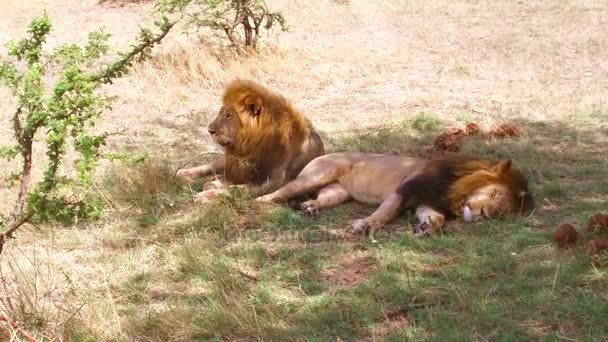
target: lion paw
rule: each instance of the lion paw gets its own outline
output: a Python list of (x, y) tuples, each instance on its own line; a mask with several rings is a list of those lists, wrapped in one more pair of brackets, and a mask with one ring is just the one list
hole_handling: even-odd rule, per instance
[(254, 199), (254, 201), (262, 203), (270, 203), (274, 202), (274, 199), (272, 195), (271, 194), (267, 194), (267, 195), (260, 196)]
[(362, 234), (366, 233), (371, 229), (371, 225), (366, 221), (363, 219), (358, 219), (353, 223), (352, 228), (353, 233), (358, 234)]
[(191, 171), (191, 169), (178, 169), (176, 173), (176, 177), (181, 179), (184, 180), (191, 181), (196, 179), (197, 178), (197, 174), (196, 173)]
[(211, 190), (207, 190), (197, 193), (194, 197), (194, 202), (199, 203), (208, 203), (210, 202), (217, 197), (217, 195), (222, 191), (218, 189), (209, 189)]
[(303, 203), (300, 208), (300, 211), (309, 216), (310, 216), (314, 218), (318, 217), (320, 211), (318, 207), (314, 202), (310, 201)]
[(431, 235), (432, 231), (432, 225), (427, 222), (423, 222), (416, 226), (414, 230), (414, 236), (418, 237), (422, 237)]
[(216, 189), (221, 189), (226, 188), (226, 184), (222, 181), (217, 179), (212, 181), (206, 182), (203, 186), (203, 191), (211, 190)]

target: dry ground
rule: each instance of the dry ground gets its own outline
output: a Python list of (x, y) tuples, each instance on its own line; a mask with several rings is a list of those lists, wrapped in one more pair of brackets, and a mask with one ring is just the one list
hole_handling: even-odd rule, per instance
[[(18, 320), (40, 337), (62, 340), (250, 340), (459, 339), (596, 339), (608, 335), (607, 257), (591, 258), (579, 250), (557, 253), (549, 240), (550, 232), (563, 219), (581, 226), (589, 214), (608, 209), (608, 4), (604, 0), (553, 1), (371, 1), (352, 0), (345, 4), (322, 0), (299, 1), (275, 0), (271, 6), (286, 15), (291, 32), (267, 37), (266, 48), (259, 56), (239, 59), (223, 56), (216, 47), (176, 33), (161, 46), (153, 60), (137, 66), (132, 74), (105, 89), (117, 99), (100, 126), (108, 130), (124, 130), (124, 134), (112, 138), (109, 149), (149, 152), (153, 161), (143, 166), (112, 166), (102, 169), (97, 190), (107, 199), (108, 211), (102, 222), (66, 227), (34, 227), (20, 233), (0, 262), (5, 285), (0, 314)], [(330, 211), (314, 222), (283, 208), (253, 208), (249, 202), (234, 198), (207, 209), (191, 205), (191, 190), (171, 181), (170, 171), (182, 163), (200, 161), (202, 152), (216, 151), (203, 127), (218, 109), (218, 100), (225, 83), (234, 78), (252, 78), (288, 96), (316, 124), (331, 149), (364, 150), (420, 153), (439, 129), (477, 120), (486, 128), (508, 120), (522, 124), (526, 134), (520, 141), (488, 142), (473, 140), (464, 149), (490, 157), (513, 157), (531, 177), (540, 207), (532, 217), (465, 226), (453, 224), (444, 236), (423, 240), (414, 239), (409, 232), (410, 220), (403, 220), (371, 244), (343, 235), (347, 223), (370, 209), (352, 206)], [(55, 28), (50, 45), (85, 39), (87, 31), (101, 27), (114, 35), (113, 46), (125, 47), (147, 17), (148, 5), (102, 6), (92, 0), (0, 1), (0, 43), (23, 33), (31, 17), (47, 7)], [(14, 101), (0, 89), (0, 143), (8, 141)], [(0, 186), (0, 210), (8, 209), (15, 190)], [(2, 175), (11, 171), (2, 163)]]

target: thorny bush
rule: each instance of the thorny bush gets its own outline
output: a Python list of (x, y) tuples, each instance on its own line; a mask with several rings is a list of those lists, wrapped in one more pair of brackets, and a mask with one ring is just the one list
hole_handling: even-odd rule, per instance
[(245, 50), (256, 50), (261, 32), (268, 32), (278, 26), (283, 32), (288, 29), (287, 23), (282, 13), (270, 11), (264, 0), (160, 0), (156, 5), (155, 10), (166, 15), (179, 13), (183, 20), (186, 30), (193, 30), (209, 29), (214, 37), (218, 37), (222, 40), (227, 39), (232, 47), (236, 48), (239, 53)]
[[(12, 214), (0, 213), (0, 254), (4, 244), (20, 226), (27, 222), (38, 221), (74, 222), (79, 219), (88, 219), (98, 217), (101, 211), (101, 204), (89, 190), (92, 182), (91, 174), (101, 156), (100, 148), (105, 144), (107, 134), (96, 134), (93, 129), (96, 122), (109, 105), (109, 99), (98, 92), (99, 88), (126, 73), (133, 63), (148, 56), (152, 47), (161, 42), (174, 25), (164, 16), (155, 23), (160, 32), (154, 33), (148, 29), (142, 29), (136, 44), (132, 45), (129, 51), (121, 53), (115, 62), (103, 65), (99, 60), (109, 52), (108, 40), (110, 35), (102, 31), (90, 32), (86, 45), (66, 44), (47, 52), (42, 48), (53, 26), (45, 12), (29, 24), (28, 37), (18, 40), (12, 40), (6, 45), (8, 52), (7, 58), (0, 57), (0, 84), (9, 88), (16, 99), (17, 106), (12, 117), (14, 140), (12, 144), (0, 147), (0, 158), (20, 164), (21, 168), (6, 180), (19, 183), (19, 190)], [(47, 160), (33, 161), (33, 146), (36, 135), (43, 137)], [(32, 168), (44, 169), (43, 178), (35, 184), (30, 185)], [(68, 158), (65, 151), (74, 150), (78, 156), (75, 160)], [(75, 170), (73, 175), (61, 173), (63, 167)]]

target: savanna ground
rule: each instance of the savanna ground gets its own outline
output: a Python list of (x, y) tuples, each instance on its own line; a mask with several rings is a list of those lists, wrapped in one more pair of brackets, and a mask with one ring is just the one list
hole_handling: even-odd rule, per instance
[[(131, 75), (106, 88), (116, 102), (99, 127), (123, 133), (112, 138), (108, 150), (148, 153), (148, 162), (104, 163), (93, 191), (103, 197), (108, 208), (101, 222), (23, 228), (0, 259), (3, 286), (0, 295), (0, 314), (20, 322), (27, 331), (44, 340), (320, 340), (602, 340), (608, 333), (608, 256), (593, 257), (577, 248), (558, 252), (550, 238), (553, 230), (561, 221), (570, 221), (581, 230), (589, 216), (608, 207), (608, 2), (602, 0), (554, 1), (372, 1), (352, 0), (347, 2), (275, 0), (270, 5), (285, 14), (291, 28), (286, 34), (266, 36), (266, 46), (257, 57), (236, 58), (193, 36), (171, 35), (151, 61), (138, 65)], [(210, 159), (217, 150), (203, 128), (216, 113), (223, 85), (235, 78), (252, 78), (288, 96), (319, 128), (329, 149), (424, 154), (439, 131), (475, 120), (487, 129), (508, 120), (524, 127), (524, 136), (517, 140), (485, 141), (471, 138), (463, 150), (492, 158), (513, 158), (529, 176), (539, 206), (532, 216), (469, 224), (451, 222), (440, 236), (421, 239), (411, 236), (414, 219), (406, 216), (376, 235), (376, 244), (347, 234), (350, 222), (371, 212), (374, 208), (353, 204), (327, 211), (314, 221), (281, 206), (258, 206), (236, 194), (209, 206), (192, 204), (192, 195), (202, 184), (182, 185), (172, 177), (177, 167)], [(47, 8), (55, 26), (50, 46), (71, 40), (84, 41), (87, 31), (104, 26), (116, 47), (124, 47), (135, 34), (150, 5), (113, 6), (90, 0), (0, 1), (0, 42), (22, 35), (31, 17)], [(0, 142), (7, 141), (14, 102), (3, 89), (0, 95)], [(0, 209), (9, 209), (15, 190), (1, 186)], [(585, 232), (583, 242), (595, 235)], [(12, 171), (3, 165), (2, 174)]]

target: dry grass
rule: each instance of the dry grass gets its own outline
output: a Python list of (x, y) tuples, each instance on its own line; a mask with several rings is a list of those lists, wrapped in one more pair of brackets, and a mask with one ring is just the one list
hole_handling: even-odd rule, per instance
[[(285, 13), (292, 30), (279, 36), (270, 35), (260, 55), (242, 58), (209, 44), (199, 44), (198, 37), (172, 36), (151, 60), (135, 67), (134, 73), (106, 89), (117, 100), (99, 128), (126, 132), (111, 139), (109, 149), (150, 152), (154, 159), (150, 165), (122, 167), (129, 173), (100, 179), (100, 192), (106, 196), (111, 208), (102, 222), (81, 227), (36, 227), (18, 234), (0, 263), (9, 287), (1, 297), (0, 313), (23, 319), (30, 316), (36, 321), (24, 321), (41, 336), (78, 340), (93, 336), (102, 340), (264, 339), (277, 341), (291, 336), (366, 337), (402, 332), (397, 338), (417, 339), (454, 332), (478, 339), (507, 335), (514, 338), (547, 336), (577, 338), (608, 331), (593, 314), (605, 307), (606, 265), (590, 269), (581, 256), (556, 254), (544, 235), (561, 218), (584, 223), (587, 215), (605, 206), (608, 200), (605, 170), (608, 153), (608, 4), (603, 1), (402, 1), (273, 1), (271, 6)], [(464, 237), (453, 235), (421, 242), (410, 238), (402, 222), (376, 247), (332, 235), (363, 210), (358, 207), (330, 212), (326, 221), (312, 222), (285, 209), (266, 210), (239, 203), (204, 210), (186, 203), (192, 190), (172, 181), (170, 171), (183, 163), (209, 158), (201, 153), (217, 151), (202, 128), (216, 112), (223, 85), (235, 78), (251, 78), (287, 95), (316, 125), (333, 148), (419, 152), (430, 142), (424, 131), (478, 120), (484, 130), (509, 119), (524, 125), (524, 139), (504, 145), (474, 141), (464, 149), (495, 157), (513, 157), (533, 174), (540, 201), (547, 208), (528, 220), (457, 229)], [(87, 31), (103, 26), (114, 35), (113, 46), (126, 47), (150, 5), (100, 6), (96, 0), (58, 0), (46, 5), (55, 28), (50, 46), (72, 40), (85, 40)], [(0, 43), (23, 33), (30, 18), (46, 6), (44, 1), (0, 1)], [(372, 258), (374, 267), (358, 275), (354, 286), (335, 285), (328, 277), (336, 268), (350, 270), (349, 260), (358, 253)], [(0, 88), (0, 144), (9, 141), (11, 115), (15, 102)], [(8, 210), (15, 190), (0, 183), (0, 211)], [(24, 304), (9, 308), (6, 295)], [(523, 279), (521, 289), (511, 285), (510, 278)], [(258, 281), (244, 277), (240, 271), (257, 274)], [(568, 296), (569, 303), (559, 304), (560, 295)], [(408, 315), (402, 313), (399, 303), (408, 305)], [(0, 176), (11, 171), (0, 163)]]
[(114, 4), (122, 6), (129, 4), (135, 4), (150, 3), (154, 1), (152, 0), (98, 0), (100, 4)]

